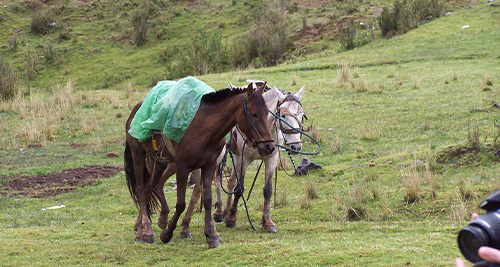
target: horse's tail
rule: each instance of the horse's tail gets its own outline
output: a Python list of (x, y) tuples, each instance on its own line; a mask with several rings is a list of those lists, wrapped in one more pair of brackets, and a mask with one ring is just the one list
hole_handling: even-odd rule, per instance
[[(126, 178), (128, 188), (135, 205), (138, 207), (138, 201), (136, 193), (137, 182), (134, 170), (133, 159), (130, 146), (126, 140), (126, 144), (124, 154), (124, 162)], [(160, 197), (160, 193), (153, 189), (152, 195), (148, 203), (147, 211), (148, 209), (148, 215), (152, 215), (155, 211), (159, 211), (161, 207)], [(143, 179), (143, 183), (145, 187), (148, 184), (150, 179), (150, 175), (146, 168), (144, 168)]]
[(126, 141), (125, 149), (124, 154), (124, 165), (127, 184), (130, 194), (136, 206), (138, 206), (138, 201), (136, 193), (136, 184), (137, 184), (134, 170), (132, 154), (130, 146), (128, 142)]

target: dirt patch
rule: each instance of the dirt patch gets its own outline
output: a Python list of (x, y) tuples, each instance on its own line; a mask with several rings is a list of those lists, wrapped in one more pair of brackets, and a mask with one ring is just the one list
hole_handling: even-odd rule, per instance
[(0, 177), (0, 194), (10, 196), (26, 197), (45, 198), (58, 195), (69, 192), (84, 186), (100, 184), (102, 178), (109, 178), (124, 170), (124, 167), (110, 166), (92, 165), (73, 169), (64, 170), (60, 172), (34, 176), (14, 176)]

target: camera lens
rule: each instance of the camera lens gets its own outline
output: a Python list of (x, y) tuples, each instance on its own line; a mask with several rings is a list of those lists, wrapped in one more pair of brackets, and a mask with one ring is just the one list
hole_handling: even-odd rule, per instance
[(485, 246), (489, 244), (489, 239), (488, 234), (479, 227), (473, 225), (469, 225), (460, 231), (458, 237), (458, 245), (462, 253), (466, 259), (474, 263), (483, 260), (478, 256), (478, 251), (481, 246)]
[(500, 248), (500, 213), (497, 211), (493, 211), (485, 214), (473, 221), (459, 232), (457, 239), (459, 248), (466, 259), (474, 263), (482, 261), (478, 254), (478, 249), (482, 246), (486, 246), (496, 248)]

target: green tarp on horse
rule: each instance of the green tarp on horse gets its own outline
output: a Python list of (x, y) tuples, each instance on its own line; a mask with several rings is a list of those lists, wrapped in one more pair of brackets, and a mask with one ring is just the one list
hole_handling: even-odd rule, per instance
[(203, 82), (193, 77), (189, 76), (178, 81), (160, 81), (149, 93), (134, 117), (131, 123), (129, 134), (141, 142), (151, 138), (153, 135), (152, 130), (162, 130), (163, 134), (179, 144), (199, 108), (202, 96), (215, 91), (214, 89)]

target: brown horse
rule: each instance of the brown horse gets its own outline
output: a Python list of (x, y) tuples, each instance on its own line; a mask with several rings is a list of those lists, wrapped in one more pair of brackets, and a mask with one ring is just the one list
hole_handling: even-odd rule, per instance
[[(147, 164), (147, 158), (156, 159), (154, 148), (151, 141), (140, 142), (129, 134), (130, 123), (138, 108), (133, 110), (126, 124), (127, 129), (125, 156), (125, 169), (131, 195), (137, 200), (139, 207), (139, 215), (136, 225), (136, 241), (153, 242), (153, 232), (150, 219), (148, 205), (152, 192), (158, 192), (162, 189), (157, 186), (176, 172), (177, 190), (177, 200), (175, 212), (165, 228), (160, 235), (160, 239), (165, 243), (170, 241), (179, 218), (186, 206), (185, 197), (186, 187), (189, 173), (197, 169), (201, 169), (201, 179), (204, 190), (205, 223), (204, 232), (210, 248), (220, 247), (220, 239), (212, 219), (211, 210), (212, 202), (211, 183), (216, 167), (216, 161), (224, 146), (224, 136), (236, 125), (252, 142), (252, 146), (256, 148), (262, 156), (270, 155), (275, 148), (267, 120), (268, 111), (262, 95), (264, 87), (259, 87), (255, 92), (251, 83), (246, 90), (227, 89), (204, 95), (201, 100), (200, 107), (179, 144), (163, 136), (168, 152), (165, 158), (167, 165), (159, 181), (155, 181), (159, 177), (154, 163)], [(148, 169), (152, 174), (153, 181), (148, 181)], [(168, 214), (168, 208), (164, 211)]]
[[(270, 216), (270, 202), (272, 191), (272, 178), (278, 162), (278, 149), (269, 155), (262, 157), (255, 149), (248, 147), (243, 151), (244, 137), (237, 131), (233, 131), (233, 138), (231, 144), (231, 150), (235, 155), (237, 175), (233, 169), (228, 186), (228, 190), (233, 191), (237, 185), (236, 175), (240, 180), (241, 186), (243, 186), (245, 174), (249, 164), (253, 161), (259, 159), (263, 160), (265, 164), (264, 211), (263, 209), (262, 224), (265, 232), (272, 233), (276, 233), (276, 228)], [(276, 88), (270, 89), (263, 95), (269, 110), (277, 114), (290, 125), (296, 129), (302, 130), (303, 126), (302, 122), (304, 114), (300, 100), (305, 90), (304, 85), (296, 94), (290, 93), (285, 94)], [(297, 131), (292, 129), (287, 125), (276, 119), (275, 115), (269, 114), (268, 121), (271, 126), (271, 132), (278, 144), (284, 144), (289, 148), (295, 151), (300, 151), (302, 147), (301, 134)], [(236, 216), (239, 197), (242, 197), (242, 192), (238, 191), (235, 194), (235, 202), (232, 201), (232, 194), (227, 195), (226, 209), (222, 212), (222, 203), (220, 194), (221, 188), (220, 179), (216, 175), (215, 180), (217, 191), (217, 200), (215, 204), (215, 210), (214, 217), (215, 221), (220, 222), (224, 219), (227, 227), (234, 227), (236, 224)], [(189, 227), (192, 214), (201, 194), (202, 189), (197, 180), (185, 215), (182, 221), (181, 237), (186, 238), (191, 238)], [(244, 157), (240, 156), (244, 153)]]

